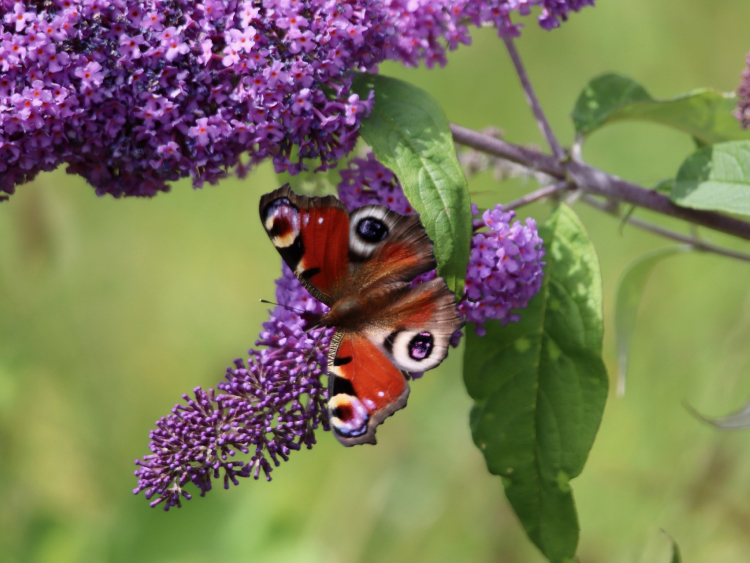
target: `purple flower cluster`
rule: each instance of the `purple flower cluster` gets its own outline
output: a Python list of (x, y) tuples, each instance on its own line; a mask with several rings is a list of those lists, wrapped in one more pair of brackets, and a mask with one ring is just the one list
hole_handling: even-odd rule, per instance
[[(544, 0), (535, 3), (542, 7), (542, 12), (539, 17), (539, 23), (541, 27), (547, 30), (551, 30), (560, 26), (561, 21), (567, 21), (569, 15), (571, 11), (577, 12), (587, 6), (594, 6), (594, 0)], [(523, 4), (527, 6), (533, 2), (521, 0), (518, 4)], [(519, 6), (519, 12), (524, 13), (524, 9)]]
[(747, 67), (743, 72), (741, 82), (737, 90), (738, 100), (738, 107), (735, 113), (735, 117), (739, 120), (742, 127), (746, 129), (750, 129), (750, 52), (746, 59)]
[(353, 158), (347, 163), (347, 167), (340, 170), (341, 181), (338, 186), (338, 197), (346, 206), (349, 211), (371, 204), (384, 205), (401, 214), (414, 214), (414, 210), (404, 194), (401, 185), (393, 172), (378, 161), (372, 152), (368, 152), (364, 158)]
[(458, 305), (459, 310), (467, 322), (475, 323), (477, 334), (483, 335), (487, 332), (482, 325), (489, 320), (500, 320), (503, 324), (520, 321), (520, 316), (510, 310), (524, 308), (542, 287), (545, 250), (537, 229), (536, 220), (528, 217), (523, 224), (519, 221), (512, 222), (515, 217), (515, 211), (504, 212), (501, 204), (484, 211), (479, 219), (479, 210), (472, 203), (475, 233), (471, 242), (471, 251), (465, 283), (465, 293)]
[(366, 36), (375, 22), (363, 2), (295, 1), (208, 0), (199, 3), (183, 0), (57, 0), (43, 3), (1, 0), (4, 26), (0, 49), (0, 189), (10, 193), (15, 185), (33, 177), (40, 170), (51, 170), (65, 161), (69, 171), (84, 176), (101, 194), (149, 196), (167, 188), (165, 182), (191, 175), (197, 185), (224, 177), (229, 169), (246, 170), (239, 155), (249, 151), (251, 163), (272, 157), (278, 170), (299, 168), (292, 160), (293, 146), (299, 159), (318, 158), (324, 166), (352, 150), (360, 117), (369, 111), (370, 104), (351, 92), (351, 69), (373, 67), (384, 38)]
[[(503, 323), (519, 321), (520, 317), (510, 310), (525, 308), (542, 285), (545, 250), (534, 219), (528, 217), (525, 222), (514, 221), (515, 211), (503, 212), (501, 204), (480, 214), (477, 207), (472, 204), (474, 235), (471, 242), (471, 251), (465, 284), (465, 291), (458, 303), (459, 312), (467, 322), (475, 323), (477, 333), (482, 335), (486, 332), (482, 324), (490, 320), (499, 320)], [(339, 197), (350, 210), (368, 204), (380, 204), (404, 214), (414, 213), (394, 173), (377, 161), (371, 152), (366, 157), (352, 159), (347, 168), (341, 171), (342, 180), (338, 187)], [(417, 283), (433, 279), (437, 274), (433, 271), (419, 277)]]
[(494, 26), (500, 35), (518, 36), (522, 26), (511, 19), (512, 14), (529, 15), (532, 7), (541, 7), (541, 13), (538, 18), (540, 26), (548, 30), (559, 27), (561, 21), (567, 20), (569, 13), (594, 4), (593, 0), (409, 0), (385, 0), (384, 5), (388, 7), (390, 21), (394, 23), (397, 33), (390, 43), (387, 58), (399, 60), (410, 66), (417, 66), (422, 59), (428, 67), (446, 64), (446, 51), (471, 42), (467, 22), (477, 27), (489, 25)]
[[(238, 477), (260, 478), (261, 472), (270, 481), (273, 467), (288, 459), (290, 452), (305, 446), (310, 449), (315, 442), (314, 430), (321, 426), (328, 431), (326, 393), (320, 380), (326, 371), (326, 357), (333, 329), (319, 329), (305, 331), (307, 315), (320, 315), (327, 309), (306, 291), (285, 265), (283, 275), (277, 282), (277, 300), (289, 308), (275, 307), (256, 345), (265, 348), (249, 351), (250, 357), (247, 363), (238, 358), (226, 373), (226, 380), (218, 385), (218, 391), (194, 389), (195, 399), (183, 394), (184, 404), (177, 404), (170, 414), (157, 421), (157, 428), (150, 433), (150, 454), (136, 461), (138, 482), (134, 494), (144, 491), (152, 507), (164, 502), (164, 510), (181, 505), (181, 497), (190, 500), (191, 496), (183, 487), (191, 482), (205, 495), (212, 487), (212, 480), (223, 475), (224, 487), (229, 489), (229, 483), (239, 484)], [(252, 455), (247, 462), (234, 460), (237, 452)]]
[(540, 24), (549, 29), (592, 0), (313, 0), (208, 0), (198, 3), (185, 0), (0, 0), (0, 192), (12, 193), (17, 185), (67, 162), (69, 172), (83, 175), (100, 195), (149, 196), (168, 189), (167, 183), (190, 175), (196, 186), (212, 183), (234, 171), (242, 176), (252, 164), (271, 157), (277, 169), (295, 173), (306, 168), (304, 161), (314, 161), (324, 170), (353, 149), (360, 121), (370, 110), (372, 101), (361, 99), (350, 89), (354, 70), (375, 70), (377, 64), (389, 57), (409, 65), (445, 63), (445, 51), (470, 41), (467, 24), (494, 24), (501, 33), (518, 32), (510, 17), (513, 12), (527, 14), (532, 6), (541, 6)]

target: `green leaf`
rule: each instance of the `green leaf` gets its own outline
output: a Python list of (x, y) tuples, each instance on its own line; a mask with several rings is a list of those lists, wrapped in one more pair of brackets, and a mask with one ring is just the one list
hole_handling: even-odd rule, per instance
[(688, 157), (680, 167), (671, 192), (671, 199), (679, 205), (698, 209), (722, 211), (735, 214), (750, 215), (750, 141), (735, 141), (719, 144), (699, 150)]
[(552, 563), (570, 561), (575, 555), (579, 532), (576, 510), (569, 480), (581, 473), (600, 423), (608, 389), (606, 368), (601, 358), (603, 328), (601, 275), (595, 250), (578, 218), (569, 207), (562, 204), (540, 230), (547, 252), (543, 287), (521, 314), (521, 321), (503, 326), (496, 322), (487, 324), (487, 333), (483, 338), (467, 330), (464, 376), (468, 392), (475, 402), (470, 419), (474, 442), (484, 454), (489, 471), (503, 478), (506, 495), (530, 538)]
[(672, 541), (672, 554), (671, 563), (681, 563), (682, 561), (680, 550), (678, 545), (673, 539)]
[(609, 122), (618, 109), (639, 102), (649, 102), (653, 100), (644, 88), (631, 79), (615, 74), (605, 74), (595, 78), (588, 83), (577, 99), (572, 116), (577, 133), (587, 135)]
[(671, 544), (672, 548), (672, 555), (671, 560), (670, 558), (671, 563), (681, 563), (682, 561), (680, 550), (678, 545), (676, 542), (666, 531), (662, 530), (662, 532), (669, 540)]
[(378, 160), (393, 171), (401, 182), (406, 196), (419, 214), (427, 232), (434, 244), (434, 251), (438, 264), (438, 273), (458, 296), (462, 295), (468, 260), (472, 227), (470, 201), (467, 182), (457, 158), (448, 121), (440, 105), (425, 91), (400, 80), (372, 74), (358, 74), (354, 81), (354, 89), (364, 99), (374, 90), (374, 108), (370, 116), (363, 121), (360, 132)]
[(678, 543), (676, 541), (672, 540), (672, 563), (682, 563), (682, 555), (680, 555), (680, 546), (676, 544)]
[(691, 250), (690, 245), (682, 245), (659, 248), (644, 254), (629, 265), (620, 277), (616, 292), (615, 317), (615, 333), (617, 345), (618, 363), (619, 372), (617, 390), (619, 395), (624, 395), (628, 360), (631, 338), (635, 325), (641, 295), (654, 266), (664, 258), (679, 253)]
[(750, 132), (742, 129), (733, 114), (736, 108), (736, 95), (708, 89), (699, 89), (674, 98), (660, 100), (652, 98), (642, 86), (629, 78), (615, 74), (606, 74), (594, 78), (584, 89), (577, 100), (572, 116), (577, 133), (585, 136), (607, 124), (621, 120), (643, 120), (670, 126), (691, 135), (699, 146), (732, 140), (750, 139)]

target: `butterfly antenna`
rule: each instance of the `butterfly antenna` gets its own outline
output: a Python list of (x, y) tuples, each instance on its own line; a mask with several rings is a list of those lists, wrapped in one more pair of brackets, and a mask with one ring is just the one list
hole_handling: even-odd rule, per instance
[(259, 299), (260, 302), (263, 303), (279, 306), (299, 314), (304, 314), (305, 312), (304, 310), (285, 305), (263, 299)]

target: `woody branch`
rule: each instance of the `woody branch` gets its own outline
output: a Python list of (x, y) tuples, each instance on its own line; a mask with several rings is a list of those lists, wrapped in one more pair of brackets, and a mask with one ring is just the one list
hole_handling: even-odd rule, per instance
[[(507, 37), (504, 41), (538, 125), (552, 151), (553, 155), (511, 143), (455, 124), (451, 124), (454, 142), (546, 174), (558, 180), (556, 187), (543, 189), (511, 204), (517, 207), (555, 192), (565, 190), (601, 196), (610, 201), (626, 203), (744, 239), (750, 241), (750, 222), (713, 212), (689, 209), (675, 205), (667, 196), (634, 183), (624, 180), (578, 160), (573, 160), (561, 147), (542, 109), (519, 54), (512, 39)], [(652, 228), (638, 221), (628, 219), (630, 223), (660, 235), (683, 241), (682, 235), (659, 227)], [(688, 240), (698, 249), (717, 252), (713, 245), (707, 245), (694, 236)], [(587, 196), (584, 201), (595, 208), (611, 213), (609, 206)], [(731, 255), (733, 251), (721, 251), (717, 254)]]
[(741, 220), (714, 212), (689, 209), (678, 206), (671, 202), (667, 196), (631, 182), (624, 180), (585, 163), (570, 161), (564, 165), (552, 156), (532, 149), (514, 144), (455, 124), (451, 124), (453, 138), (457, 143), (491, 155), (511, 161), (531, 169), (539, 171), (559, 180), (568, 180), (574, 189), (578, 189), (586, 193), (602, 196), (647, 209), (668, 216), (680, 219), (721, 232), (750, 241), (750, 222)]

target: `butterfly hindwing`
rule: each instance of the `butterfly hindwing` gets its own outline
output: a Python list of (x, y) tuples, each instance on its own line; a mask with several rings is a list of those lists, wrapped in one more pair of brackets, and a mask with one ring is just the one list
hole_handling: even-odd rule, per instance
[(348, 283), (349, 214), (343, 204), (335, 197), (309, 197), (297, 195), (286, 185), (262, 197), (260, 203), (260, 215), (263, 226), (284, 260), (313, 296), (329, 305), (337, 299)]
[(409, 393), (409, 387), (405, 377), (381, 351), (376, 345), (363, 335), (353, 332), (337, 331), (332, 341), (328, 359), (329, 399), (328, 407), (332, 430), (339, 441), (347, 446), (365, 443), (375, 444), (375, 429), (386, 418), (405, 406)]
[(399, 369), (411, 372), (423, 372), (437, 367), (447, 356), (451, 337), (463, 324), (457, 313), (454, 296), (442, 278), (437, 278), (400, 292), (394, 299), (384, 300), (384, 306), (373, 318), (363, 330), (367, 337), (381, 349), (385, 354)]

